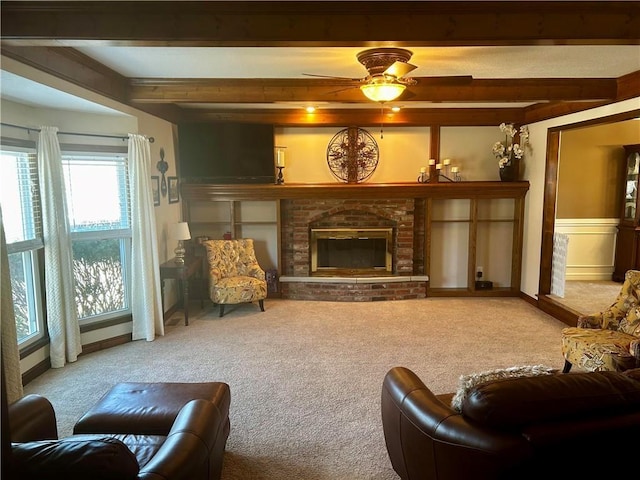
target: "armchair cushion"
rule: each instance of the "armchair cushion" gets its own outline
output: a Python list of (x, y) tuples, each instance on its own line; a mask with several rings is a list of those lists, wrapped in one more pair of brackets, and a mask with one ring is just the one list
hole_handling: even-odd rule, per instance
[(124, 480), (137, 478), (139, 467), (136, 457), (122, 441), (111, 437), (95, 438), (84, 438), (76, 436), (58, 440), (47, 440), (12, 444), (12, 454), (13, 466), (19, 479), (24, 480), (38, 479), (42, 480), (63, 478), (69, 480), (83, 479), (102, 480)]
[(266, 282), (249, 276), (238, 276), (220, 279), (216, 285), (215, 292), (215, 303), (230, 304), (244, 303), (251, 302), (265, 298), (267, 293), (266, 286)]
[(588, 371), (622, 371), (638, 367), (638, 359), (633, 356), (630, 350), (631, 343), (638, 338), (623, 332), (604, 329), (588, 329), (569, 327), (562, 330), (562, 352), (565, 359), (573, 365), (577, 365)]

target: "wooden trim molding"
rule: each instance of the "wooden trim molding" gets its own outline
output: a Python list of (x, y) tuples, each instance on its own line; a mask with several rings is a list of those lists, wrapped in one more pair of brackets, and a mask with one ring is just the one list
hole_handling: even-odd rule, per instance
[(183, 201), (252, 200), (304, 199), (308, 198), (321, 199), (325, 198), (334, 199), (427, 198), (453, 199), (458, 198), (524, 198), (529, 188), (529, 181), (512, 182), (486, 181), (477, 182), (445, 182), (421, 184), (417, 183), (369, 184), (287, 184), (283, 185), (267, 184), (252, 185), (246, 184), (235, 185), (205, 184), (182, 184), (181, 193)]
[(539, 295), (548, 295), (551, 291), (552, 267), (553, 241), (553, 237), (555, 226), (555, 209), (557, 197), (557, 186), (560, 140), (560, 132), (552, 130), (548, 132), (547, 141), (547, 168), (545, 174), (545, 184), (543, 208), (541, 253), (539, 285)]

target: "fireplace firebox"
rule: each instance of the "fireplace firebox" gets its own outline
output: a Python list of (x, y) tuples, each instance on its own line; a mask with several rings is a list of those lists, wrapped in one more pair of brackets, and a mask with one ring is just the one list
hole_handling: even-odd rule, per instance
[(393, 240), (393, 228), (312, 228), (310, 236), (311, 264), (311, 275), (320, 276), (353, 275), (391, 275), (393, 271), (393, 256), (392, 252)]

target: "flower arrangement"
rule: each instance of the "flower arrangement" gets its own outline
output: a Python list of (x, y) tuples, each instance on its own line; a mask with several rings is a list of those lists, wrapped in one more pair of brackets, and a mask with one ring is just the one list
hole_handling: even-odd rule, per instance
[(501, 169), (507, 166), (511, 166), (514, 162), (515, 159), (521, 159), (524, 155), (524, 151), (523, 147), (528, 144), (529, 136), (528, 126), (521, 127), (519, 131), (521, 143), (514, 143), (513, 139), (518, 131), (512, 124), (501, 123), (499, 127), (505, 136), (504, 142), (496, 142), (493, 146), (493, 154), (498, 159), (499, 167)]

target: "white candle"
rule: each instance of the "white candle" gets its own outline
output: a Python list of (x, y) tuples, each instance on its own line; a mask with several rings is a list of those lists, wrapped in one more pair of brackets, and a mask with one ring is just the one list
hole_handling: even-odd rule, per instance
[(438, 163), (437, 165), (436, 163), (436, 169), (439, 170), (442, 168), (442, 164)]
[(426, 173), (426, 169), (427, 171), (426, 167), (421, 167), (420, 169), (420, 173)]
[(284, 155), (284, 151), (282, 150), (277, 150), (277, 158), (276, 165), (279, 167), (284, 167), (285, 165)]
[(451, 160), (447, 158), (448, 159), (444, 159), (443, 164), (446, 166), (450, 165), (451, 161)]
[(434, 159), (430, 159), (429, 162), (430, 167), (432, 165), (436, 165), (436, 160)]
[(455, 166), (451, 167), (451, 172), (454, 173), (458, 173), (459, 171), (459, 167)]

